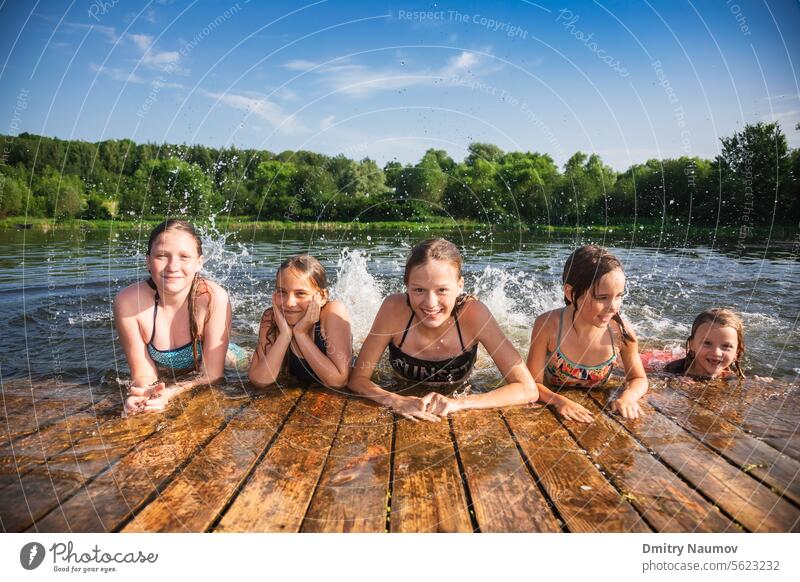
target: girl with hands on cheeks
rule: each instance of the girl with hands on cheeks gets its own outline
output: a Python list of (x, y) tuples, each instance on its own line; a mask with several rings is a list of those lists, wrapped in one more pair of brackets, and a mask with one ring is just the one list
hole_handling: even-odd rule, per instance
[(335, 389), (347, 385), (352, 357), (352, 341), (349, 318), (345, 306), (339, 301), (328, 301), (326, 270), (317, 259), (307, 254), (286, 259), (279, 267), (276, 278), (276, 289), (273, 295), (273, 306), (264, 312), (260, 326), (258, 344), (249, 368), (249, 381), (256, 386), (263, 387), (275, 383), (280, 373), (285, 370), (303, 384), (315, 382)]
[[(407, 292), (388, 296), (377, 313), (370, 332), (361, 349), (348, 386), (352, 391), (388, 407), (403, 418), (436, 422), (453, 412), (470, 408), (488, 408), (528, 403), (538, 398), (537, 388), (517, 351), (506, 337), (487, 308), (476, 298), (463, 294), (462, 257), (454, 244), (443, 239), (429, 239), (412, 248), (406, 264), (404, 276)], [(422, 397), (407, 396), (391, 392), (374, 383), (371, 378), (384, 351), (389, 348), (389, 362), (395, 374), (402, 379), (428, 386), (461, 384), (467, 380), (475, 363), (479, 343), (484, 346), (508, 383), (490, 392), (454, 398), (433, 391)]]
[(612, 403), (612, 409), (629, 419), (638, 418), (642, 411), (637, 401), (647, 392), (648, 383), (639, 354), (636, 336), (622, 318), (620, 312), (625, 286), (625, 276), (620, 261), (605, 249), (592, 245), (586, 245), (574, 251), (566, 261), (562, 277), (566, 307), (544, 313), (536, 319), (531, 336), (531, 344), (528, 357), (528, 367), (535, 380), (540, 383), (540, 401), (551, 405), (562, 417), (587, 423), (592, 421), (592, 414), (581, 405), (553, 391), (565, 387), (589, 388), (603, 385), (610, 376), (618, 356), (622, 358), (627, 386), (619, 398)]
[[(200, 276), (203, 260), (201, 240), (190, 224), (180, 220), (168, 220), (155, 227), (150, 235), (147, 252), (147, 267), (151, 277), (147, 280), (128, 286), (117, 295), (114, 304), (115, 325), (131, 371), (132, 382), (123, 406), (123, 415), (163, 410), (173, 396), (196, 386), (216, 383), (224, 377), (224, 365), (228, 348), (231, 311), (227, 293), (217, 284)], [(162, 379), (172, 379), (169, 387)]]

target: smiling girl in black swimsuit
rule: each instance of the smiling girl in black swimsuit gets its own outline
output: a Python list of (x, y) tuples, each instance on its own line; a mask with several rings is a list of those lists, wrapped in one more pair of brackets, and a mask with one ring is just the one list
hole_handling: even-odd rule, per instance
[(279, 267), (276, 278), (276, 289), (273, 295), (273, 306), (264, 311), (259, 332), (258, 345), (251, 361), (248, 377), (253, 385), (262, 386), (273, 384), (284, 369), (302, 384), (318, 383), (333, 388), (344, 387), (347, 383), (352, 355), (352, 340), (347, 310), (340, 301), (329, 301), (326, 272), (317, 259), (309, 255), (301, 255), (285, 260)]
[[(456, 246), (443, 239), (429, 239), (413, 248), (406, 263), (404, 279), (408, 293), (391, 295), (385, 299), (364, 342), (350, 379), (349, 388), (355, 392), (389, 407), (405, 418), (435, 421), (457, 410), (472, 408), (487, 408), (526, 403), (538, 399), (537, 388), (520, 355), (503, 333), (486, 306), (475, 298), (463, 294), (462, 259)], [(487, 350), (508, 384), (490, 392), (457, 398), (450, 398), (433, 391), (423, 397), (404, 396), (387, 391), (370, 380), (383, 351), (389, 348), (391, 369), (401, 378), (423, 384), (459, 383), (468, 379), (476, 358), (479, 342)]]

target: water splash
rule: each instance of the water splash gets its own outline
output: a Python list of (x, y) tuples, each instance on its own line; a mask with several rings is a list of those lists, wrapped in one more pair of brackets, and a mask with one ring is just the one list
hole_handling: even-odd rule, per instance
[(358, 250), (351, 251), (346, 248), (341, 251), (337, 264), (336, 283), (332, 286), (331, 296), (335, 299), (342, 301), (348, 310), (351, 320), (351, 327), (355, 346), (360, 347), (367, 335), (374, 319), (386, 293), (384, 287), (370, 273), (368, 267), (369, 256), (366, 252)]

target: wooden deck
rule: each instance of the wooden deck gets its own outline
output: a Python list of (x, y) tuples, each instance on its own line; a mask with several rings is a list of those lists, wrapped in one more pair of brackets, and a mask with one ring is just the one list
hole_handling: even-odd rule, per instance
[(3, 388), (3, 439), (0, 443), (0, 525), (4, 531), (72, 532), (141, 531), (200, 532), (651, 532), (787, 532), (800, 530), (800, 418), (797, 393), (770, 400), (753, 390), (721, 394), (701, 385), (656, 382), (644, 405), (646, 416), (628, 422), (602, 409), (609, 393), (568, 392), (596, 415), (591, 425), (561, 420), (545, 407), (462, 412), (438, 424), (400, 420), (369, 402), (318, 388), (270, 390), (253, 397), (227, 389), (205, 389), (183, 397), (165, 414), (119, 419), (119, 396), (92, 401), (90, 388), (76, 386), (55, 396), (38, 386), (33, 399), (29, 383), (6, 384)]

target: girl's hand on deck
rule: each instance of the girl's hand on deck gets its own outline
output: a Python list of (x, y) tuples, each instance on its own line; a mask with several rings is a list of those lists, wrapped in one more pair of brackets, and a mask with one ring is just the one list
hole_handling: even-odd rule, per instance
[(308, 333), (320, 319), (321, 303), (320, 295), (317, 292), (312, 298), (304, 315), (294, 326), (294, 332), (299, 333)]
[(160, 398), (165, 387), (165, 383), (161, 382), (150, 386), (130, 386), (128, 390), (128, 394), (124, 402), (123, 409), (123, 416), (131, 416), (143, 412), (158, 410), (163, 409), (163, 405), (156, 401)]
[(420, 419), (438, 423), (441, 419), (436, 415), (426, 411), (426, 404), (423, 398), (411, 397), (395, 396), (390, 404), (391, 410), (402, 417), (416, 422)]
[(585, 408), (579, 404), (566, 398), (564, 398), (552, 404), (553, 407), (557, 413), (565, 419), (570, 420), (575, 420), (581, 422), (590, 423), (594, 420), (592, 414)]
[(425, 411), (438, 416), (445, 417), (451, 413), (462, 409), (462, 403), (455, 399), (447, 397), (441, 394), (435, 392), (431, 392), (423, 397), (422, 400), (425, 403)]
[(638, 403), (638, 399), (632, 399), (623, 395), (612, 403), (612, 410), (617, 412), (626, 419), (636, 419), (644, 413)]

